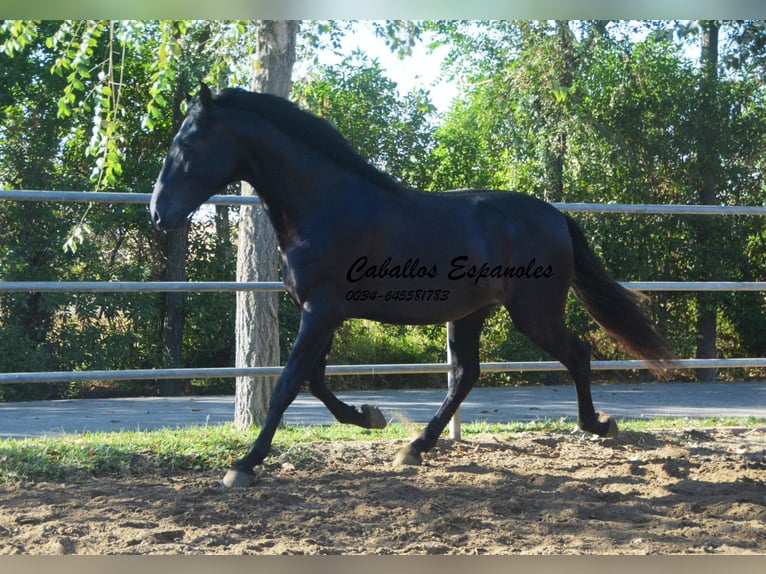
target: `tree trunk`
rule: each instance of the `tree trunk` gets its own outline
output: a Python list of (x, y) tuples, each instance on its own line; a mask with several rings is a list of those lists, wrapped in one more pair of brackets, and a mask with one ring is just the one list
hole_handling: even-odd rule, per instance
[[(279, 365), (278, 293), (238, 292), (236, 302), (236, 367)], [(295, 60), (295, 42), (300, 21), (265, 20), (256, 22), (257, 32), (256, 62), (253, 78), (252, 89), (288, 98), (291, 87), (292, 68)], [(237, 281), (279, 281), (277, 241), (273, 228), (262, 207), (244, 206), (240, 210), (239, 239), (237, 258)], [(236, 381), (235, 408), (235, 425), (240, 429), (264, 423), (272, 391), (276, 381), (276, 377), (238, 377)], [(256, 191), (249, 184), (242, 182), (242, 196), (255, 195)]]
[(556, 62), (556, 74), (559, 88), (563, 90), (563, 95), (553, 108), (546, 112), (547, 117), (546, 122), (553, 131), (545, 151), (546, 189), (543, 196), (546, 201), (566, 201), (565, 196), (564, 173), (568, 150), (567, 122), (562, 121), (568, 107), (566, 101), (568, 97), (568, 91), (572, 86), (575, 67), (574, 50), (573, 43), (574, 39), (568, 21), (556, 21), (556, 47), (560, 61)]
[(215, 226), (216, 232), (216, 253), (217, 257), (221, 257), (227, 266), (232, 261), (233, 253), (231, 239), (231, 227), (229, 213), (229, 207), (224, 205), (216, 205)]
[[(183, 335), (185, 323), (185, 312), (186, 294), (181, 292), (168, 292), (163, 294), (161, 309), (162, 315), (162, 337), (163, 367), (168, 368), (183, 368)], [(189, 224), (185, 223), (183, 227), (167, 231), (160, 239), (160, 247), (162, 256), (165, 261), (164, 281), (187, 281), (186, 264), (188, 242)], [(182, 379), (160, 380), (158, 386), (159, 394), (163, 396), (175, 396), (182, 395), (186, 381)], [(177, 87), (173, 104), (173, 114), (174, 132), (179, 129), (184, 118), (179, 104), (184, 100), (184, 94)]]
[[(716, 201), (715, 185), (719, 161), (716, 143), (716, 135), (718, 131), (718, 107), (716, 102), (718, 75), (718, 47), (719, 25), (712, 20), (701, 23), (701, 98), (700, 107), (701, 133), (698, 152), (700, 185), (699, 200), (702, 205), (714, 205)], [(716, 358), (717, 318), (717, 297), (712, 293), (702, 293), (697, 295), (697, 319), (696, 324), (697, 358)], [(698, 227), (698, 247), (701, 251), (701, 280), (713, 280), (716, 267), (713, 255), (716, 241), (715, 223), (705, 218)], [(697, 369), (697, 380), (702, 381), (714, 381), (716, 377), (716, 369)]]
[[(164, 360), (164, 368), (179, 368), (183, 366), (183, 335), (185, 320), (185, 308), (186, 294), (181, 292), (168, 292), (164, 294), (162, 308), (162, 345)], [(185, 265), (188, 246), (188, 223), (181, 228), (170, 230), (164, 234), (161, 240), (161, 248), (166, 264), (163, 281), (186, 281), (187, 277)], [(159, 380), (159, 394), (163, 396), (177, 396), (183, 394), (185, 381), (180, 379)]]

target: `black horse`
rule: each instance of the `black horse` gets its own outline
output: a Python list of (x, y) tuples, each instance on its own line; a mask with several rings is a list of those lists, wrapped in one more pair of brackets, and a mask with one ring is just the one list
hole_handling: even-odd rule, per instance
[(334, 332), (346, 318), (365, 318), (388, 323), (430, 324), (447, 322), (451, 367), (446, 398), (427, 428), (397, 454), (396, 463), (419, 464), (422, 454), (433, 447), (444, 428), (479, 376), (479, 335), (485, 319), (496, 306), (505, 305), (517, 329), (566, 366), (576, 385), (579, 428), (603, 436), (615, 436), (618, 427), (610, 417), (594, 409), (590, 391), (590, 347), (567, 330), (563, 317), (569, 286), (594, 319), (633, 355), (648, 362), (649, 368), (661, 373), (674, 355), (640, 308), (641, 295), (621, 287), (603, 269), (574, 221), (543, 201), (515, 192), (472, 190), (431, 193), (410, 190), (362, 159), (331, 124), (279, 97), (227, 88), (214, 97), (203, 84), (173, 142), (155, 185), (150, 208), (154, 225), (161, 230), (178, 226), (209, 197), (231, 182), (246, 180), (257, 190), (277, 234), (286, 290), (301, 309), (299, 333), (271, 399), (266, 422), (246, 456), (235, 462), (223, 481), (228, 486), (251, 484), (255, 466), (265, 459), (280, 419), (305, 382), (340, 422), (381, 429), (387, 423), (378, 408), (366, 405), (358, 409), (341, 401), (325, 386), (324, 371)]

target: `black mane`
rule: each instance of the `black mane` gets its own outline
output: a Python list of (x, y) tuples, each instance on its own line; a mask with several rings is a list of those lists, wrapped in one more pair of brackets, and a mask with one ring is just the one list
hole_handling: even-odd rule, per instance
[(271, 123), (281, 131), (297, 139), (315, 151), (326, 157), (338, 165), (365, 177), (373, 183), (388, 189), (395, 190), (402, 190), (402, 185), (391, 176), (379, 170), (366, 161), (331, 123), (326, 120), (301, 109), (292, 102), (280, 97), (263, 93), (250, 92), (237, 88), (226, 88), (214, 97), (214, 104), (255, 114)]

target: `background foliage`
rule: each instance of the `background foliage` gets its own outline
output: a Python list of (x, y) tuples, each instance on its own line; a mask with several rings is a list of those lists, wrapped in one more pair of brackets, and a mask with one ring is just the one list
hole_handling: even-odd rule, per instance
[[(333, 67), (317, 63), (294, 85), (293, 100), (333, 122), (368, 160), (412, 187), (434, 191), (459, 187), (517, 189), (551, 201), (699, 204), (701, 152), (715, 157), (715, 203), (763, 205), (766, 116), (762, 78), (766, 61), (766, 32), (761, 22), (723, 22), (714, 90), (705, 90), (699, 46), (711, 23), (697, 22), (431, 22), (378, 24), (378, 32), (403, 54), (418, 40), (450, 47), (445, 72), (461, 82), (461, 93), (448, 111), (438, 114), (426, 90), (402, 94), (377, 61), (355, 52)], [(150, 190), (182, 111), (179, 104), (201, 76), (214, 85), (247, 85), (242, 64), (252, 52), (252, 30), (247, 22), (9, 22), (0, 25), (0, 187), (11, 189), (77, 189)], [(162, 365), (163, 298), (156, 294), (57, 294), (19, 293), (0, 296), (0, 372), (144, 368)], [(160, 237), (151, 229), (145, 207), (0, 201), (0, 280), (149, 280), (163, 278), (166, 261)], [(766, 228), (762, 218), (728, 217), (579, 215), (591, 243), (612, 274), (621, 280), (705, 280), (712, 262), (715, 279), (753, 281), (766, 277)], [(401, 327), (351, 320), (337, 334), (331, 363), (435, 362), (444, 360), (444, 327)], [(234, 296), (230, 294), (190, 294), (184, 302), (183, 366), (230, 366), (233, 362)], [(236, 261), (236, 211), (219, 210), (197, 217), (190, 229), (186, 272), (189, 280), (234, 280)], [(766, 303), (763, 293), (736, 293), (715, 296), (718, 356), (766, 356)], [(697, 325), (701, 302), (692, 294), (653, 295), (651, 312), (681, 356), (694, 356), (699, 344)], [(548, 358), (516, 333), (502, 310), (490, 319), (483, 335), (482, 360), (528, 360)], [(320, 46), (338, 46), (350, 23), (305, 22), (299, 56), (310, 62)], [(0, 387), (0, 400), (114, 392), (108, 385), (35, 387)], [(597, 359), (623, 356), (577, 305), (569, 305), (569, 325), (594, 345)], [(334, 387), (443, 384), (443, 377), (331, 378)], [(281, 350), (288, 352), (297, 329), (297, 313), (285, 299), (280, 309)], [(508, 373), (483, 377), (491, 384), (557, 381), (558, 375)], [(196, 381), (187, 392), (231, 391), (232, 381)], [(120, 392), (153, 393), (155, 384), (119, 384)], [(763, 372), (725, 371), (719, 377), (743, 378), (763, 376)], [(647, 377), (645, 373), (603, 373), (601, 378)]]

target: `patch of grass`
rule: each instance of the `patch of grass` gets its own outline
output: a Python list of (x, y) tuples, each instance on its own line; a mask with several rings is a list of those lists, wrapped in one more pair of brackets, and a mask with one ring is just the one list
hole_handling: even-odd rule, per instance
[(618, 421), (621, 429), (637, 431), (688, 429), (716, 428), (729, 427), (744, 427), (748, 428), (762, 426), (766, 426), (766, 419), (755, 417), (717, 417), (699, 418), (677, 417), (662, 417), (664, 418), (642, 419), (631, 419), (623, 421)]
[[(71, 434), (58, 437), (25, 439), (0, 439), (0, 482), (45, 480), (75, 482), (101, 476), (120, 476), (149, 473), (166, 473), (228, 468), (234, 459), (244, 454), (257, 433), (257, 429), (241, 431), (228, 424), (150, 431)], [(415, 435), (423, 425), (392, 423), (384, 430), (368, 430), (340, 424), (317, 426), (285, 426), (277, 432), (271, 457), (264, 462), (274, 464), (274, 458), (285, 451), (311, 457), (311, 443), (369, 440), (406, 440)], [(717, 427), (745, 427), (766, 426), (766, 420), (753, 418), (714, 418), (704, 419), (668, 418), (660, 419), (619, 421), (621, 430), (639, 432), (676, 429), (695, 429)], [(498, 423), (474, 422), (462, 423), (463, 437), (480, 434), (507, 435), (526, 431), (545, 432), (572, 432), (577, 429), (570, 419), (523, 422)]]
[(72, 482), (98, 476), (137, 474), (148, 472), (170, 472), (180, 470), (197, 470), (231, 464), (232, 454), (244, 449), (247, 441), (245, 436), (230, 425), (193, 427), (185, 429), (166, 429), (150, 432), (89, 433), (64, 435), (59, 437), (24, 439), (6, 439), (0, 442), (0, 481), (19, 480), (51, 480)]

